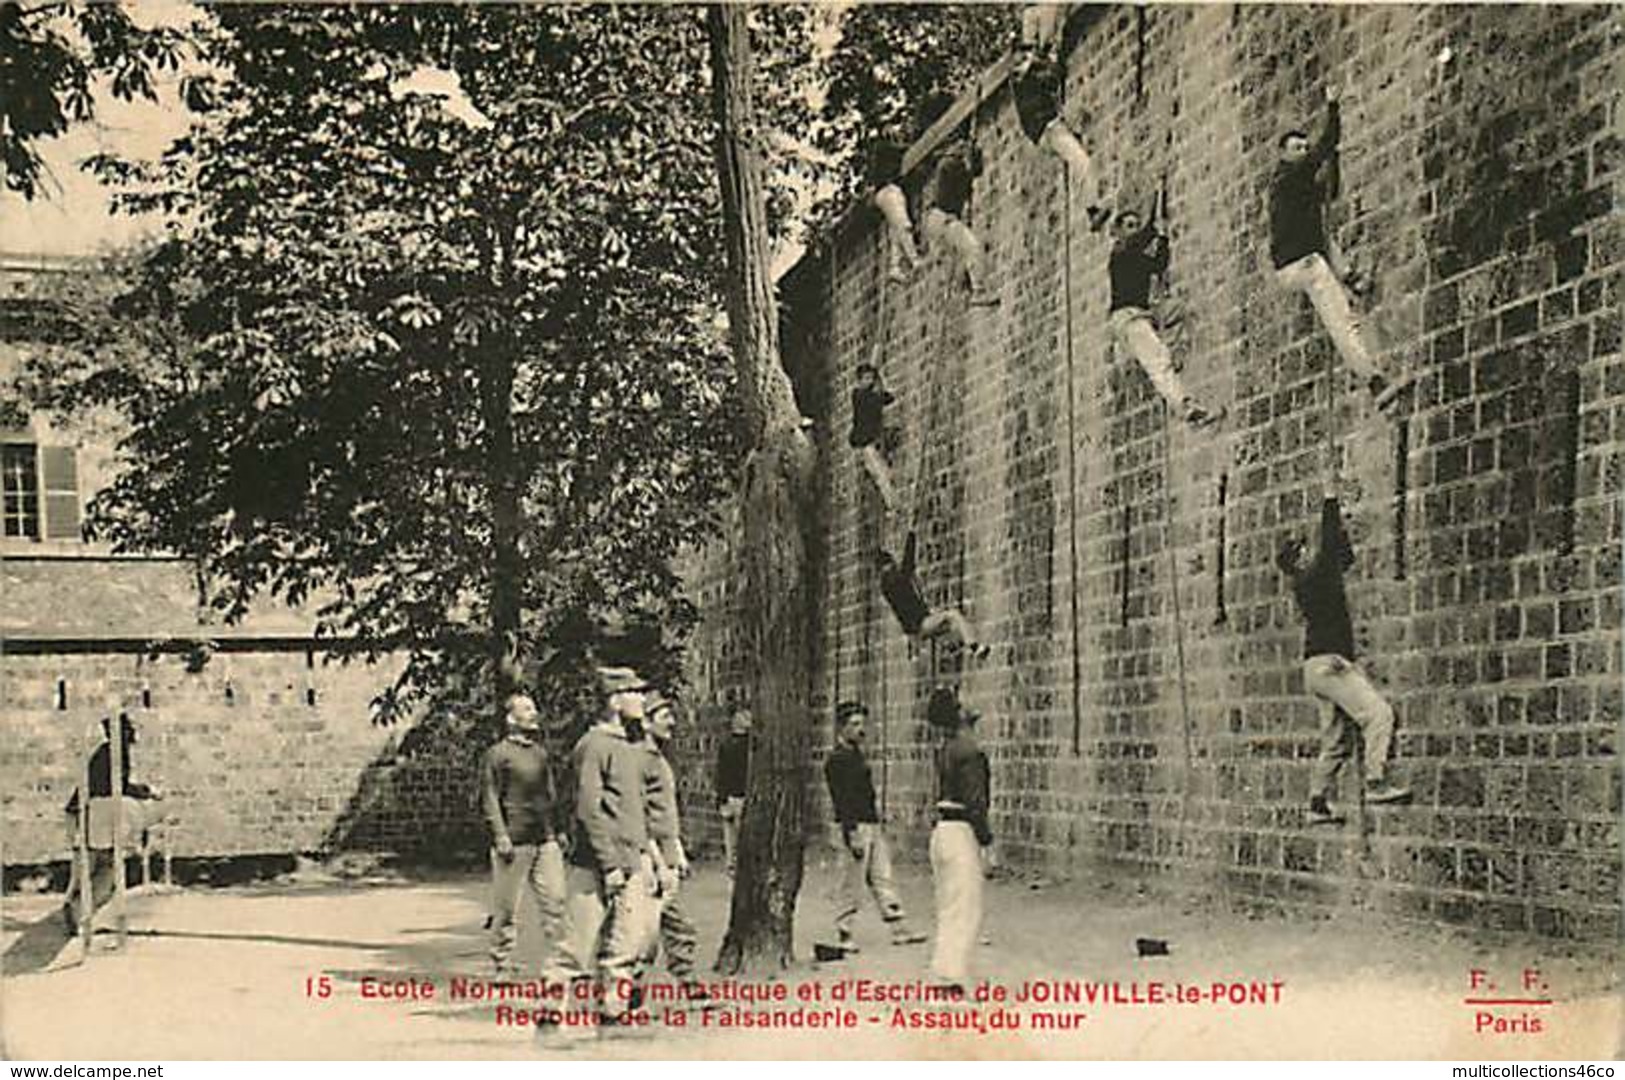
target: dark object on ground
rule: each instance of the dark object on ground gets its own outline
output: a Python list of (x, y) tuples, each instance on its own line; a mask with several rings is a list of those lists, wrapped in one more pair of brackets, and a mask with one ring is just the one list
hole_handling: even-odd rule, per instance
[(1170, 955), (1168, 942), (1162, 939), (1146, 938), (1142, 937), (1135, 940), (1138, 957), (1163, 956)]

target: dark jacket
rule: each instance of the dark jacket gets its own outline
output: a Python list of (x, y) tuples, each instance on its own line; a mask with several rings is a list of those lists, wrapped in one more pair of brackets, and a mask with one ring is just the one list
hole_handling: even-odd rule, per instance
[(924, 201), (927, 207), (934, 207), (957, 217), (962, 217), (964, 209), (970, 199), (974, 181), (983, 171), (983, 158), (978, 148), (964, 138), (949, 144), (939, 151), (934, 171), (927, 185)]
[(1355, 556), (1342, 522), (1338, 500), (1330, 497), (1323, 502), (1319, 547), (1311, 564), (1293, 578), (1293, 589), (1295, 600), (1306, 621), (1305, 657), (1335, 654), (1352, 661), (1355, 656), (1354, 634), (1344, 584), (1344, 573), (1354, 565)]
[(1144, 226), (1118, 241), (1114, 246), (1109, 261), (1110, 297), (1110, 312), (1130, 307), (1150, 310), (1151, 302), (1151, 286), (1153, 278), (1166, 270), (1169, 262), (1169, 251), (1166, 238), (1158, 232), (1155, 220), (1148, 220)]
[(1302, 162), (1278, 161), (1271, 185), (1271, 256), (1277, 269), (1309, 255), (1327, 252), (1327, 243), (1324, 220), (1324, 205), (1335, 170), (1323, 170), (1322, 166), (1334, 157), (1340, 135), (1340, 116), (1337, 104), (1333, 101), (1328, 107), (1324, 128)]
[[(970, 731), (962, 727), (939, 751), (937, 757), (939, 814), (946, 820), (961, 820), (970, 824), (980, 844), (987, 847), (994, 841), (987, 817), (990, 795), (990, 769), (987, 757)], [(941, 807), (941, 802), (953, 804), (952, 809)]]
[(509, 736), (490, 747), (486, 753), (481, 774), (481, 805), (492, 843), (505, 836), (514, 844), (541, 844), (554, 836), (554, 813), (558, 799), (549, 755), (540, 743), (522, 742)]
[(750, 754), (750, 738), (748, 734), (736, 734), (730, 732), (722, 741), (718, 749), (715, 786), (719, 802), (732, 798), (742, 798), (746, 792)]
[(848, 839), (855, 824), (877, 823), (879, 819), (871, 770), (863, 751), (857, 747), (838, 742), (827, 758), (824, 771), (834, 817)]
[(907, 538), (902, 561), (881, 573), (881, 591), (905, 632), (911, 636), (918, 634), (924, 621), (930, 615), (930, 609), (923, 596), (923, 591), (915, 572), (917, 549), (917, 536), (911, 532)]
[(645, 776), (647, 826), (650, 837), (658, 846), (662, 856), (668, 867), (675, 868), (681, 848), (680, 838), (681, 830), (676, 778), (669, 760), (654, 739), (650, 738), (645, 743), (648, 759)]
[(1046, 128), (1059, 115), (1061, 91), (1065, 72), (1057, 61), (1040, 57), (1033, 60), (1019, 73), (1013, 84), (1013, 94), (1018, 120), (1026, 136), (1035, 144), (1040, 141)]
[(855, 449), (878, 444), (882, 441), (884, 432), (883, 414), (884, 408), (895, 400), (895, 396), (882, 388), (855, 387), (852, 391), (852, 424), (849, 436), (849, 445)]

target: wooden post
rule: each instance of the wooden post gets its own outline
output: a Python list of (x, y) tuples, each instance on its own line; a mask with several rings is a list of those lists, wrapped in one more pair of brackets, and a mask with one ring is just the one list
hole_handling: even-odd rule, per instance
[(109, 738), (110, 754), (110, 785), (111, 835), (114, 882), (114, 912), (117, 947), (122, 949), (127, 941), (127, 897), (124, 834), (124, 757), (123, 734), (126, 717), (120, 712), (114, 720)]
[(77, 850), (75, 854), (78, 861), (80, 894), (79, 929), (81, 963), (88, 960), (94, 917), (94, 898), (91, 878), (93, 867), (93, 859), (90, 846), (91, 800), (91, 762), (97, 747), (96, 727), (92, 724), (89, 752), (82, 751), (80, 773)]

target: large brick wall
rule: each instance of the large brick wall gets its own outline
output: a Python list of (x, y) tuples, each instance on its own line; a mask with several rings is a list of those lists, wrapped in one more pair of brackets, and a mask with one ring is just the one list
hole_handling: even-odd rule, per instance
[[(1144, 203), (1166, 183), (1173, 247), (1170, 287), (1188, 315), (1174, 346), (1191, 389), (1230, 410), (1221, 436), (1172, 425), (1141, 372), (1109, 343), (1105, 237), (1088, 233), (1078, 190), (1068, 200), (1059, 164), (1024, 140), (1006, 88), (983, 101), (973, 131), (988, 160), (970, 215), (989, 247), (1003, 305), (974, 313), (941, 258), (904, 288), (882, 286), (878, 223), (859, 217), (787, 279), (788, 350), (808, 402), (820, 402), (831, 481), (828, 651), (818, 703), (859, 696), (877, 708), (886, 807), (918, 856), (933, 792), (923, 700), (936, 683), (956, 684), (985, 713), (982, 734), (995, 764), (995, 828), (1012, 858), (1034, 866), (1163, 870), (1172, 884), (1250, 903), (1372, 906), (1409, 918), (1580, 938), (1609, 937), (1620, 928), (1621, 469), (1625, 438), (1625, 367), (1620, 346), (1625, 289), (1625, 225), (1619, 213), (1625, 20), (1618, 8), (1318, 6), (1095, 8), (1069, 60), (1067, 115), (1084, 131), (1114, 194)], [(1359, 562), (1349, 581), (1362, 658), (1399, 710), (1398, 770), (1418, 792), (1414, 806), (1369, 812), (1342, 829), (1307, 830), (1302, 819), (1322, 711), (1301, 688), (1302, 627), (1271, 558), (1283, 531), (1312, 532), (1328, 442), (1340, 445)], [(1305, 301), (1276, 292), (1268, 270), (1266, 196), (1279, 131), (1316, 120), (1327, 78), (1344, 85), (1343, 196), (1335, 214), (1344, 248), (1375, 280), (1366, 320), (1390, 361), (1417, 377), (1396, 424), (1378, 417), (1339, 368)], [(962, 603), (996, 644), (993, 659), (968, 671), (904, 639), (877, 593), (873, 551), (919, 530), (922, 578), (934, 603)], [(852, 372), (880, 340), (903, 434), (893, 465), (902, 504), (888, 524), (845, 442)], [(727, 592), (720, 588), (694, 668), (702, 697), (727, 691)], [(726, 584), (725, 553), (714, 556), (707, 580)]]

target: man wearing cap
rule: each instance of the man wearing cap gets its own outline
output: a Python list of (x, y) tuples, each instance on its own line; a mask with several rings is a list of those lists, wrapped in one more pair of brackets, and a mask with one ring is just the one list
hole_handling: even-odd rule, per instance
[(481, 801), (491, 840), (492, 895), (491, 957), (499, 979), (512, 976), (511, 962), (518, 935), (516, 915), (522, 882), (527, 884), (539, 914), (541, 939), (551, 942), (563, 914), (565, 875), (562, 851), (551, 822), (557, 796), (551, 766), (541, 741), (537, 709), (530, 696), (513, 693), (506, 702), (506, 736), (487, 751), (482, 768)]
[(605, 705), (605, 717), (579, 739), (572, 754), (576, 779), (574, 837), (566, 878), (568, 930), (547, 969), (550, 979), (582, 980), (597, 975), (603, 1024), (632, 1007), (623, 989), (635, 983), (654, 891), (645, 806), (646, 748), (642, 745), (645, 683), (632, 668), (607, 667), (597, 670)]
[[(81, 867), (78, 855), (81, 829), (80, 816), (81, 789), (76, 787), (65, 807), (65, 820), (70, 846), (68, 892), (61, 916), (68, 934), (78, 934), (82, 917), (82, 871), (90, 871), (92, 916), (110, 899), (117, 887), (114, 874), (112, 815), (113, 782), (112, 777), (111, 717), (102, 718), (103, 740), (92, 754), (89, 764), (90, 803), (87, 811), (89, 868)], [(136, 727), (129, 717), (121, 714), (118, 721), (121, 744), (121, 774), (119, 788), (123, 801), (124, 833), (138, 836), (148, 821), (142, 804), (163, 797), (154, 787), (131, 780), (132, 748), (138, 740)]]
[(900, 945), (922, 943), (926, 936), (908, 927), (905, 910), (892, 881), (892, 862), (888, 843), (880, 827), (872, 774), (865, 753), (867, 710), (860, 702), (840, 702), (835, 714), (836, 740), (824, 770), (834, 816), (842, 834), (842, 871), (837, 881), (835, 920), (840, 947), (847, 952), (857, 951), (851, 927), (862, 906), (862, 894), (866, 886), (891, 930), (892, 943)]
[(722, 827), (726, 871), (731, 877), (735, 870), (739, 827), (748, 779), (750, 752), (750, 735), (754, 721), (750, 710), (741, 706), (732, 713), (729, 733), (718, 748), (715, 785)]
[(651, 962), (663, 948), (667, 969), (674, 978), (692, 988), (695, 982), (698, 931), (681, 904), (681, 881), (689, 875), (689, 864), (681, 837), (681, 824), (675, 772), (666, 753), (678, 719), (672, 702), (657, 691), (646, 702), (649, 762), (646, 777), (646, 809), (650, 839), (650, 847), (659, 893), (658, 927), (648, 935), (648, 956)]
[(979, 936), (983, 901), (982, 851), (994, 842), (987, 817), (990, 794), (990, 768), (972, 730), (980, 714), (963, 706), (951, 690), (943, 689), (933, 692), (927, 708), (927, 721), (945, 738), (936, 758), (938, 781), (937, 820), (929, 844), (937, 914), (937, 922), (931, 969), (934, 980), (946, 987), (955, 987), (963, 994), (973, 948)]

